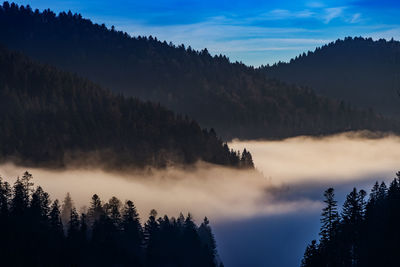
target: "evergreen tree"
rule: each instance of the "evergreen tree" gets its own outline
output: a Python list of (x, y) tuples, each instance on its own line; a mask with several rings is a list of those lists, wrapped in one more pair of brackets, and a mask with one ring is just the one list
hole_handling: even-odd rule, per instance
[(27, 198), (30, 197), (26, 195), (26, 190), (19, 176), (13, 186), (13, 197), (11, 201), (11, 212), (16, 216), (18, 216), (24, 214), (25, 210), (27, 209), (28, 205)]
[(124, 242), (126, 249), (127, 247), (128, 254), (132, 263), (137, 265), (141, 265), (142, 259), (141, 259), (143, 239), (142, 227), (141, 226), (139, 216), (134, 205), (132, 201), (128, 200), (125, 203), (122, 213), (122, 221), (121, 226), (123, 234), (123, 238), (122, 242)]
[[(0, 177), (0, 218), (4, 218), (3, 219), (8, 216), (10, 200), (11, 196), (11, 191), (9, 183), (5, 181), (4, 182), (1, 176)], [(0, 219), (1, 222), (3, 220), (1, 219)]]
[(321, 228), (320, 233), (321, 239), (321, 243), (326, 243), (332, 240), (333, 240), (335, 234), (337, 230), (337, 228), (339, 221), (339, 215), (337, 209), (337, 202), (334, 198), (334, 189), (332, 188), (328, 188), (324, 193), (324, 198), (325, 196), (324, 203), (326, 204), (325, 208), (323, 208), (321, 216), (322, 216), (321, 221)]
[(109, 201), (110, 202), (106, 203), (104, 208), (107, 214), (107, 215), (111, 220), (115, 227), (119, 227), (119, 226), (121, 222), (121, 215), (120, 210), (122, 205), (121, 201), (117, 198), (116, 197), (112, 197)]
[(321, 266), (318, 259), (319, 255), (317, 244), (315, 239), (307, 247), (305, 251), (304, 256), (301, 263), (301, 267), (321, 267)]
[(106, 215), (105, 214), (101, 201), (97, 194), (94, 194), (92, 197), (89, 209), (88, 210), (88, 221), (92, 224), (102, 216)]
[(65, 197), (63, 203), (61, 213), (61, 218), (63, 225), (65, 225), (66, 226), (70, 220), (71, 212), (74, 207), (74, 205), (71, 197), (69, 192), (68, 192)]
[(50, 212), (50, 201), (48, 193), (43, 191), (43, 190), (39, 185), (36, 190), (33, 193), (31, 198), (30, 209), (32, 213), (33, 216), (37, 216), (40, 220), (46, 221), (48, 216)]
[(60, 208), (59, 202), (57, 199), (52, 203), (49, 214), (50, 225), (55, 235), (62, 235), (63, 233), (63, 224), (62, 224)]
[(200, 226), (198, 230), (199, 234), (200, 237), (202, 241), (206, 246), (208, 250), (214, 259), (216, 256), (216, 242), (213, 234), (209, 225), (209, 221), (207, 217), (205, 217), (202, 224)]

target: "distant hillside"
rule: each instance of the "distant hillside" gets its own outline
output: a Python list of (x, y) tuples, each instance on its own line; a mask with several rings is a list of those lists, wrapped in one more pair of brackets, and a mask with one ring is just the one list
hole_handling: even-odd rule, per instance
[(205, 50), (199, 51), (158, 41), (158, 39), (141, 37), (132, 38), (128, 34), (109, 29), (102, 25), (93, 24), (90, 20), (84, 19), (78, 14), (66, 13), (55, 14), (48, 9), (42, 12), (30, 10), (31, 8), (4, 3), (0, 11), (0, 41), (10, 48), (20, 50), (38, 60), (55, 65), (65, 70), (75, 72), (103, 86), (120, 93), (160, 103), (168, 108), (196, 119), (202, 127), (215, 128), (226, 140), (235, 137), (248, 139), (259, 138), (280, 138), (305, 134), (318, 135), (350, 130), (368, 129), (373, 130), (396, 130), (396, 126), (371, 112), (358, 111), (343, 103), (316, 96), (310, 89), (294, 86), (290, 86), (276, 80), (266, 78), (264, 73), (239, 63), (232, 63), (224, 56), (212, 56)]
[(359, 107), (366, 108), (371, 108), (385, 115), (400, 117), (400, 99), (399, 95), (400, 85), (400, 42), (391, 40), (391, 41), (382, 40), (376, 41), (369, 39), (348, 37), (343, 40), (338, 40), (308, 53), (295, 58), (288, 63), (281, 63), (265, 69), (268, 76), (280, 79), (287, 82), (309, 86), (321, 95), (347, 101)]
[(15, 159), (19, 162), (27, 163), (63, 165), (68, 161), (81, 164), (93, 163), (102, 164), (108, 167), (141, 167), (148, 166), (163, 167), (170, 163), (175, 164), (193, 163), (198, 160), (231, 166), (244, 167), (252, 167), (251, 157), (248, 152), (244, 152), (241, 161), (236, 152), (230, 152), (228, 146), (218, 139), (214, 131), (202, 130), (195, 121), (177, 116), (172, 112), (158, 105), (116, 95), (88, 81), (46, 65), (37, 64), (21, 54), (11, 52), (0, 46), (0, 160)]

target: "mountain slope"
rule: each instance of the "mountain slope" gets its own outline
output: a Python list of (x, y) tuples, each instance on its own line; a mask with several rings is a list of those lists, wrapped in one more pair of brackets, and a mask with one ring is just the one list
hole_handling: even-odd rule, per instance
[(385, 115), (398, 117), (400, 114), (400, 99), (398, 95), (400, 88), (400, 42), (391, 40), (387, 41), (382, 39), (377, 41), (370, 39), (348, 37), (343, 40), (338, 40), (294, 59), (287, 63), (281, 63), (264, 69), (269, 77), (277, 78), (289, 82), (309, 86), (315, 90), (318, 94), (346, 101), (363, 108), (371, 108)]
[(69, 161), (85, 164), (93, 160), (108, 167), (141, 167), (148, 166), (163, 167), (170, 163), (193, 163), (198, 160), (233, 166), (252, 167), (246, 162), (250, 154), (246, 152), (241, 162), (237, 153), (233, 152), (217, 138), (214, 131), (202, 130), (196, 122), (176, 115), (172, 112), (158, 105), (116, 95), (86, 80), (46, 65), (37, 64), (21, 54), (11, 52), (0, 46), (0, 160), (7, 160), (11, 158), (27, 163), (50, 164), (61, 166)]
[(307, 134), (318, 135), (350, 130), (368, 129), (373, 130), (395, 130), (394, 126), (371, 112), (364, 112), (356, 110), (343, 103), (316, 96), (310, 89), (291, 86), (275, 80), (266, 78), (264, 73), (239, 63), (232, 63), (224, 56), (211, 56), (206, 50), (200, 51), (161, 42), (151, 37), (147, 38), (141, 37), (133, 38), (125, 33), (107, 29), (104, 25), (93, 24), (90, 20), (84, 19), (78, 14), (66, 13), (55, 14), (49, 10), (41, 12), (32, 10), (28, 7), (5, 3), (0, 10), (0, 41), (12, 49), (20, 50), (36, 59), (79, 74), (117, 92), (160, 103), (168, 108), (196, 119), (204, 127), (213, 127), (226, 139), (238, 137), (247, 139), (260, 138), (279, 138)]

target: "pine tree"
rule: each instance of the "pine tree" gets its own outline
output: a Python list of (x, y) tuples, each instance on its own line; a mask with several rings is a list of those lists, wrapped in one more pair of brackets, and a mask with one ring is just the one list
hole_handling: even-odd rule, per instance
[(318, 260), (319, 254), (317, 246), (316, 240), (313, 240), (307, 247), (305, 251), (304, 256), (301, 263), (301, 267), (321, 267)]
[(64, 199), (62, 206), (61, 214), (61, 218), (63, 225), (67, 226), (70, 219), (71, 212), (74, 207), (74, 205), (71, 197), (69, 192), (68, 191)]
[(120, 210), (122, 205), (121, 201), (117, 198), (116, 197), (112, 197), (109, 201), (109, 202), (105, 204), (105, 207), (104, 207), (108, 217), (110, 218), (115, 227), (119, 227), (119, 226), (121, 222), (121, 215)]
[(125, 203), (122, 213), (122, 220), (121, 224), (123, 241), (130, 257), (133, 265), (138, 265), (142, 261), (141, 257), (142, 251), (143, 236), (142, 229), (140, 222), (139, 216), (134, 205), (132, 201), (128, 200)]
[(376, 181), (372, 189), (371, 190), (371, 191), (369, 199), (369, 203), (371, 203), (371, 205), (372, 205), (376, 204), (379, 198), (379, 185), (378, 181)]
[(19, 216), (23, 214), (28, 207), (29, 203), (29, 194), (27, 197), (26, 192), (27, 192), (21, 179), (18, 177), (16, 181), (13, 186), (13, 197), (11, 201), (11, 211), (15, 216)]
[(209, 225), (209, 221), (207, 217), (205, 217), (202, 224), (200, 226), (198, 230), (198, 231), (200, 238), (202, 241), (206, 246), (214, 259), (216, 255), (216, 242), (210, 226)]
[(336, 232), (339, 220), (339, 215), (337, 209), (337, 202), (334, 198), (334, 190), (333, 188), (329, 188), (324, 192), (324, 196), (325, 198), (324, 203), (326, 204), (325, 208), (323, 208), (321, 216), (322, 216), (321, 221), (322, 226), (321, 227), (320, 233), (321, 239), (321, 243), (327, 243), (333, 239)]
[(216, 259), (217, 253), (216, 246), (216, 242), (210, 226), (209, 225), (209, 221), (207, 217), (205, 217), (203, 221), (203, 222), (198, 229), (198, 233), (201, 241), (204, 247), (204, 253), (203, 258), (207, 265), (210, 266), (216, 266)]
[(89, 209), (87, 214), (88, 216), (88, 220), (91, 225), (102, 216), (106, 215), (105, 214), (101, 201), (97, 194), (94, 194), (92, 197)]
[(157, 221), (157, 211), (154, 209), (153, 208), (150, 212), (149, 217), (147, 221), (144, 226), (144, 242), (146, 247), (148, 247), (152, 245), (153, 241), (155, 241), (156, 237), (159, 227), (159, 225)]
[(11, 191), (10, 186), (7, 181), (3, 181), (2, 177), (0, 175), (0, 218), (4, 218), (8, 216), (9, 211), (9, 207), (11, 195)]
[(378, 201), (380, 201), (385, 199), (387, 195), (387, 190), (388, 192), (386, 184), (383, 182), (382, 182), (379, 187), (378, 192)]
[(33, 179), (32, 173), (31, 175), (27, 170), (22, 176), (21, 178), (21, 182), (23, 186), (24, 190), (24, 201), (25, 203), (29, 203), (30, 199), (29, 198), (33, 190), (32, 188), (34, 184), (31, 180)]
[(357, 192), (356, 188), (352, 188), (354, 189), (347, 196), (343, 208), (342, 214), (344, 231), (345, 235), (346, 243), (343, 247), (347, 248), (347, 253), (346, 262), (352, 266), (357, 266), (359, 262), (359, 256), (360, 240), (361, 238), (360, 233), (363, 221), (364, 221), (364, 209), (363, 204), (365, 195), (366, 195), (365, 191)]
[(33, 193), (31, 199), (30, 207), (29, 207), (33, 215), (33, 216), (37, 216), (40, 220), (46, 221), (48, 216), (50, 212), (50, 201), (48, 193), (43, 191), (43, 190), (39, 185), (36, 190)]
[(63, 225), (61, 220), (60, 211), (60, 207), (59, 202), (57, 199), (52, 203), (49, 214), (49, 219), (50, 225), (54, 233), (58, 235), (63, 235)]

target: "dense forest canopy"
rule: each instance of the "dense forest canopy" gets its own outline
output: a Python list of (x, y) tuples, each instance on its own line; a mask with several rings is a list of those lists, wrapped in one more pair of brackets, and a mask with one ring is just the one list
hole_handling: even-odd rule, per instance
[(49, 194), (39, 186), (34, 189), (31, 174), (26, 171), (12, 186), (0, 177), (0, 257), (2, 266), (122, 266), (161, 267), (165, 266), (200, 267), (218, 267), (223, 265), (218, 258), (215, 240), (207, 218), (198, 227), (190, 214), (185, 218), (181, 213), (178, 218), (158, 217), (156, 211), (152, 210), (147, 221), (142, 225), (134, 203), (128, 200), (123, 203), (117, 198), (113, 197), (107, 202), (103, 203), (98, 195), (93, 195), (89, 206), (85, 212), (78, 212), (69, 193), (61, 204), (58, 200), (51, 201)]
[(281, 138), (303, 134), (317, 135), (328, 134), (350, 130), (398, 130), (397, 126), (370, 111), (359, 111), (344, 103), (317, 96), (312, 90), (297, 86), (291, 86), (273, 79), (268, 79), (263, 72), (237, 62), (232, 64), (226, 56), (211, 56), (206, 49), (199, 51), (181, 45), (177, 46), (160, 41), (152, 37), (131, 37), (126, 33), (94, 23), (78, 14), (67, 13), (63, 12), (57, 15), (49, 10), (40, 11), (6, 2), (0, 8), (0, 42), (12, 49), (20, 50), (36, 59), (79, 74), (117, 92), (162, 104), (179, 113), (188, 115), (198, 121), (202, 127), (214, 128), (226, 139), (237, 137), (246, 139), (261, 138)]
[(367, 200), (367, 193), (363, 190), (358, 190), (355, 188), (348, 194), (341, 210), (339, 212), (333, 188), (327, 189), (324, 194), (324, 200), (325, 206), (322, 211), (321, 218), (321, 225), (320, 238), (319, 242), (313, 240), (307, 247), (301, 265), (303, 267), (340, 266), (365, 267), (388, 266), (398, 266), (400, 245), (399, 241), (400, 235), (399, 227), (400, 217), (400, 172), (398, 172), (388, 188), (384, 182), (380, 183), (376, 182), (371, 191)]
[(313, 52), (304, 53), (287, 63), (279, 63), (272, 66), (263, 68), (266, 72), (268, 77), (272, 77), (280, 79), (287, 82), (309, 86), (315, 90), (318, 94), (346, 101), (363, 108), (372, 108), (376, 111), (385, 115), (398, 117), (400, 114), (400, 99), (399, 95), (400, 87), (400, 42), (392, 40), (387, 41), (383, 39), (375, 41), (370, 38), (355, 37), (355, 38), (348, 37), (343, 40), (338, 40), (318, 48)]
[(107, 167), (143, 167), (147, 166), (164, 167), (171, 163), (189, 164), (201, 160), (212, 163), (245, 168), (253, 168), (251, 154), (247, 151), (240, 153), (231, 151), (216, 135), (215, 130), (202, 130), (195, 121), (179, 116), (157, 104), (142, 102), (134, 98), (126, 98), (103, 89), (89, 81), (46, 65), (36, 63), (19, 53), (12, 52), (0, 46), (0, 144), (0, 160), (14, 159), (18, 162), (62, 166), (68, 163), (78, 163), (82, 164), (99, 163)]

